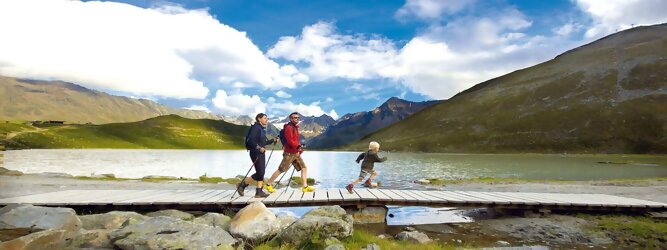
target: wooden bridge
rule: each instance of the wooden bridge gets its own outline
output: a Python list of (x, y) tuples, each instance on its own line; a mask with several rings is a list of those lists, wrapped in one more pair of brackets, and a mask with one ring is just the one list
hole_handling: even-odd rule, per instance
[(29, 204), (45, 206), (59, 206), (100, 211), (123, 210), (155, 210), (169, 208), (183, 210), (218, 211), (223, 208), (240, 208), (251, 202), (260, 201), (269, 207), (284, 207), (338, 205), (351, 207), (384, 206), (390, 205), (407, 206), (452, 207), (480, 207), (526, 209), (571, 210), (628, 211), (667, 211), (667, 204), (658, 202), (600, 194), (569, 194), (547, 193), (507, 192), (441, 191), (392, 190), (388, 189), (355, 189), (352, 195), (344, 189), (319, 189), (314, 192), (304, 193), (297, 189), (280, 189), (266, 198), (254, 198), (254, 189), (242, 196), (234, 195), (234, 190), (220, 190), (200, 189), (198, 190), (70, 190), (0, 199), (0, 206), (14, 204)]

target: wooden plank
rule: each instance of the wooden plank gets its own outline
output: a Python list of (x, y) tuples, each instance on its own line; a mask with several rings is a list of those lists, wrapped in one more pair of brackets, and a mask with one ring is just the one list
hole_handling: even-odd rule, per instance
[(313, 199), (313, 202), (327, 202), (329, 201), (328, 197), (328, 193), (327, 189), (319, 189), (315, 191)]
[[(224, 191), (217, 195), (218, 196), (213, 196), (205, 200), (201, 201), (202, 204), (229, 204), (231, 201), (231, 196), (237, 191), (235, 190), (224, 190)], [(238, 196), (238, 194), (235, 195)]]
[(37, 194), (21, 196), (5, 198), (0, 200), (0, 204), (19, 204), (23, 203), (28, 204), (28, 203), (33, 204), (42, 204), (45, 199), (53, 196), (62, 194), (64, 198), (68, 194), (74, 194), (78, 190), (63, 190), (65, 191), (52, 192)]
[(272, 193), (271, 192), (269, 196), (265, 198), (262, 202), (267, 205), (274, 204), (277, 198), (282, 194), (283, 194), (282, 190), (276, 190), (276, 191)]
[(531, 193), (515, 192), (511, 193), (507, 192), (507, 193), (513, 195), (511, 196), (519, 197), (525, 199), (530, 199), (538, 202), (542, 205), (548, 205), (567, 206), (571, 206), (572, 204), (564, 200), (552, 199), (545, 198), (535, 194), (536, 193)]
[(566, 201), (572, 204), (573, 205), (583, 206), (596, 207), (602, 207), (603, 202), (602, 204), (598, 201), (582, 199), (582, 198), (572, 194), (559, 194), (549, 193), (540, 194), (546, 198), (554, 198)]
[(511, 203), (512, 204), (533, 205), (533, 206), (538, 205), (542, 204), (541, 203), (537, 201), (531, 199), (514, 196), (509, 193), (495, 192), (483, 192), (484, 194), (501, 198), (505, 199)]
[(425, 192), (425, 194), (443, 199), (449, 203), (467, 203), (467, 200), (457, 195), (450, 194), (449, 191), (427, 191), (429, 192)]
[(155, 200), (174, 195), (176, 192), (176, 194), (181, 192), (184, 190), (162, 190), (161, 189), (162, 193), (157, 193), (152, 195), (148, 195), (143, 197), (137, 197), (139, 198), (131, 199), (124, 202), (129, 203), (133, 205), (148, 205), (152, 204)]
[(388, 196), (385, 194), (381, 192), (377, 189), (369, 189), (368, 191), (372, 194), (377, 197), (379, 201), (392, 201), (392, 199)]
[(479, 197), (493, 202), (493, 204), (510, 204), (510, 202), (506, 199), (488, 195), (484, 193), (480, 192), (470, 191), (460, 191), (460, 193), (465, 194), (472, 196)]
[(403, 192), (406, 192), (410, 194), (420, 200), (418, 201), (420, 202), (431, 203), (435, 203), (442, 200), (441, 198), (438, 198), (427, 195), (422, 191), (412, 190), (403, 190)]
[(369, 192), (369, 189), (354, 189), (354, 191), (360, 198), (360, 200), (365, 201), (376, 201), (379, 199), (373, 195), (373, 194)]
[(462, 196), (463, 197), (468, 197), (469, 200), (472, 201), (483, 204), (492, 204), (495, 202), (491, 199), (489, 199), (474, 195), (463, 193), (465, 192), (457, 191), (453, 191), (453, 192)]
[(284, 191), (282, 191), (280, 196), (276, 199), (275, 204), (283, 204), (288, 203), (289, 200), (291, 196), (294, 192), (296, 190), (292, 189), (288, 189)]
[(341, 190), (341, 195), (344, 201), (359, 201), (360, 199), (359, 195), (358, 195), (355, 193), (351, 194), (345, 190)]
[(301, 199), (304, 194), (300, 189), (296, 189), (298, 190), (295, 190), (291, 197), (289, 198), (288, 203), (300, 203)]
[(314, 199), (315, 192), (319, 190), (316, 190), (312, 192), (304, 192), (302, 197), (301, 198), (301, 203), (312, 203)]
[(327, 189), (327, 193), (329, 201), (330, 202), (343, 201), (343, 196), (342, 198), (341, 192), (347, 192), (347, 190), (344, 190), (335, 188), (329, 188), (331, 189)]
[(125, 190), (76, 190), (79, 191), (75, 194), (67, 197), (54, 197), (51, 199), (58, 199), (48, 201), (49, 205), (59, 206), (74, 205), (88, 205), (98, 200), (103, 199), (108, 197), (111, 198), (121, 196), (128, 192)]
[(180, 201), (193, 196), (191, 195), (197, 195), (203, 192), (205, 192), (205, 190), (187, 190), (183, 192), (174, 193), (173, 195), (165, 197), (162, 197), (154, 201), (153, 204), (177, 204), (179, 200)]
[(202, 196), (205, 196), (215, 191), (216, 190), (205, 189), (201, 189), (199, 192), (193, 193), (176, 201), (179, 204), (184, 204), (181, 202), (187, 202), (198, 199), (201, 199)]
[(392, 201), (401, 202), (405, 202), (409, 200), (405, 198), (402, 195), (395, 192), (394, 191), (396, 190), (382, 189), (381, 188), (380, 192), (384, 193), (384, 194), (392, 199)]
[(124, 190), (127, 192), (122, 193), (122, 195), (99, 197), (93, 201), (92, 201), (88, 204), (92, 205), (102, 205), (117, 204), (119, 201), (141, 197), (157, 192), (159, 190)]
[(619, 204), (633, 205), (635, 204), (639, 205), (640, 204), (648, 206), (646, 207), (657, 208), (667, 208), (667, 204), (663, 203), (646, 200), (642, 200), (634, 198), (624, 197), (602, 194), (596, 194), (601, 197), (600, 198), (617, 202)]
[(178, 203), (183, 205), (187, 205), (200, 204), (204, 201), (212, 197), (218, 196), (218, 195), (222, 194), (225, 190), (208, 189), (202, 193), (197, 196), (189, 198), (190, 199), (179, 201)]
[(232, 199), (230, 203), (234, 205), (247, 204), (251, 198), (252, 199), (253, 199), (256, 191), (253, 187), (253, 189), (249, 190), (244, 193), (244, 196), (239, 196), (238, 194)]
[(436, 191), (437, 194), (439, 194), (444, 197), (443, 198), (453, 201), (464, 203), (479, 203), (478, 201), (474, 200), (473, 201), (470, 197), (461, 195), (456, 193), (452, 191)]

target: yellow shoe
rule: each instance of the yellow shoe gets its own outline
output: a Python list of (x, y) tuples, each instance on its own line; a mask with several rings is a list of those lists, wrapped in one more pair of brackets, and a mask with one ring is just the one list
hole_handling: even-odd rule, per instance
[(308, 187), (302, 187), (302, 192), (311, 192), (315, 191), (316, 188), (311, 186), (306, 186)]
[(275, 192), (275, 188), (274, 190), (273, 185), (268, 184), (264, 184), (264, 189), (266, 189), (269, 193), (273, 193)]

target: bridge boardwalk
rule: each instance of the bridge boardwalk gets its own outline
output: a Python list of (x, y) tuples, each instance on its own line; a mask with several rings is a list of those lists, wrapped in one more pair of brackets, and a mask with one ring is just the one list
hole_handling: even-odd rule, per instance
[(483, 207), (529, 209), (576, 210), (625, 211), (667, 211), (667, 204), (650, 201), (603, 194), (578, 194), (511, 192), (442, 191), (397, 190), (387, 189), (355, 189), (352, 195), (344, 189), (324, 188), (306, 194), (297, 189), (280, 189), (265, 198), (254, 198), (254, 190), (248, 190), (244, 196), (234, 195), (234, 190), (212, 190), (208, 189), (188, 190), (70, 190), (0, 199), (0, 206), (15, 204), (29, 204), (45, 206), (58, 206), (107, 210), (153, 210), (166, 208), (211, 211), (223, 208), (240, 208), (251, 202), (260, 201), (269, 207), (315, 206), (326, 205), (356, 206), (361, 207), (394, 205), (405, 206), (456, 207)]

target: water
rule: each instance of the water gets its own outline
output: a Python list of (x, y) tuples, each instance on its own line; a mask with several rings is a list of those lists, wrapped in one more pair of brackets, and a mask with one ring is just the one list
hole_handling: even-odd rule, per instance
[[(388, 156), (388, 161), (384, 163), (376, 163), (375, 169), (379, 173), (376, 180), (381, 182), (384, 188), (413, 189), (422, 189), (425, 187), (413, 182), (422, 178), (463, 179), (479, 177), (574, 180), (595, 180), (629, 178), (667, 177), (667, 156), (615, 155), (540, 155), (536, 154), (516, 155), (413, 153), (387, 153), (381, 152), (380, 156)], [(121, 178), (139, 178), (150, 175), (161, 175), (191, 178), (197, 178), (202, 175), (229, 178), (245, 174), (251, 166), (251, 161), (246, 151), (240, 150), (119, 150), (97, 149), (83, 150), (58, 149), (54, 150), (33, 150), (5, 151), (4, 167), (26, 173), (57, 172), (87, 176), (94, 174), (110, 173)], [(302, 155), (309, 170), (308, 176), (317, 179), (319, 187), (342, 187), (357, 177), (359, 172), (359, 165), (354, 162), (359, 152), (307, 152)], [(276, 170), (282, 157), (281, 152), (276, 150), (271, 157), (267, 170), (267, 178)], [(629, 163), (627, 164), (600, 164), (600, 162)]]

